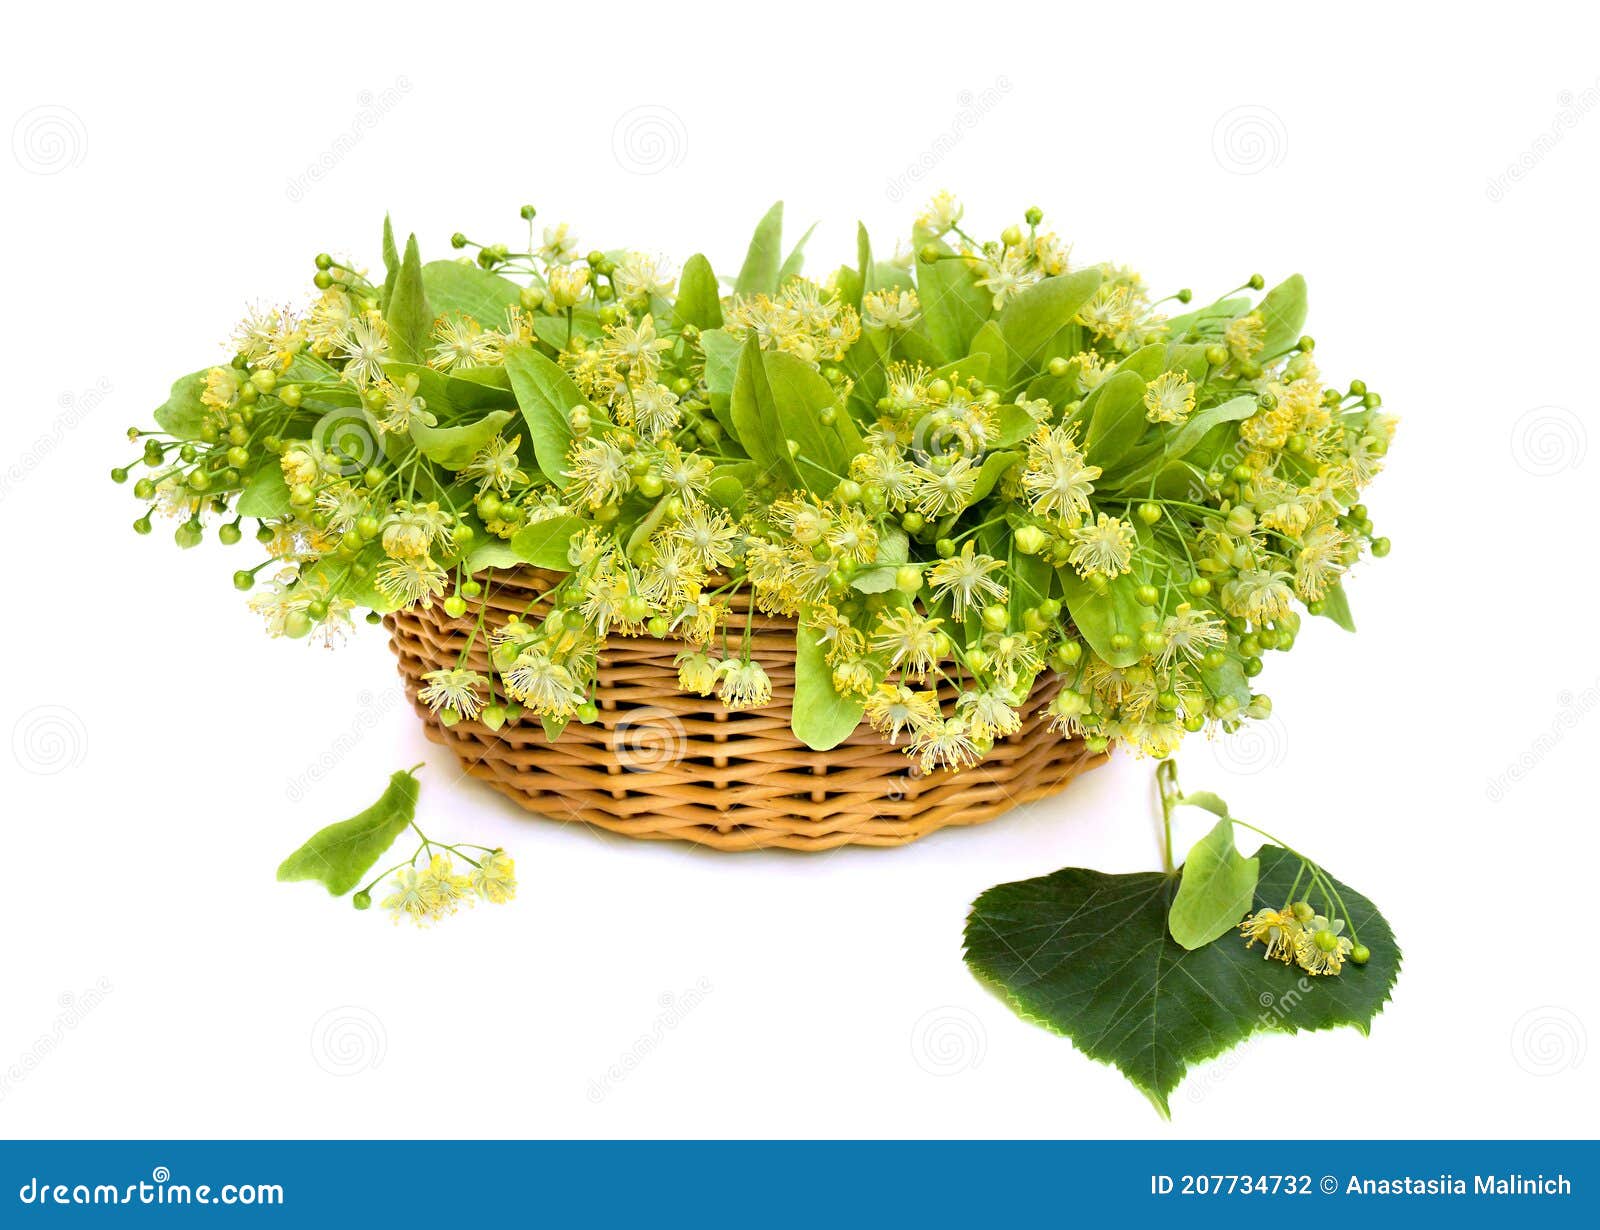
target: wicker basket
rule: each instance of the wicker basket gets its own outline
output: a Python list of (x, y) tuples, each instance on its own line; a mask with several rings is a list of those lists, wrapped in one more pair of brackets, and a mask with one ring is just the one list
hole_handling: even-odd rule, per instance
[[(789, 728), (796, 648), (794, 620), (756, 614), (751, 629), (751, 654), (769, 672), (774, 690), (772, 703), (761, 710), (729, 713), (718, 700), (679, 692), (673, 660), (681, 644), (649, 638), (613, 638), (600, 655), (597, 724), (571, 723), (553, 743), (532, 716), (494, 730), (472, 720), (446, 727), (416, 698), (424, 672), (455, 666), (484, 604), (486, 625), (497, 626), (514, 614), (541, 615), (542, 598), (562, 577), (532, 568), (483, 574), (484, 593), (466, 614), (453, 621), (437, 607), (392, 614), (386, 619), (407, 693), (426, 724), (428, 737), (449, 747), (466, 770), (529, 810), (554, 819), (580, 821), (633, 837), (686, 840), (729, 851), (773, 847), (818, 851), (850, 843), (881, 846), (902, 845), (944, 826), (979, 824), (1016, 805), (1050, 795), (1105, 759), (1047, 729), (1041, 712), (1059, 685), (1043, 676), (1022, 707), (1023, 729), (997, 744), (983, 763), (959, 773), (919, 774), (913, 762), (864, 725), (830, 752), (815, 752), (798, 741)], [(739, 653), (749, 595), (737, 592), (729, 625), (729, 653)], [(480, 635), (467, 659), (472, 668), (487, 670), (486, 645)]]

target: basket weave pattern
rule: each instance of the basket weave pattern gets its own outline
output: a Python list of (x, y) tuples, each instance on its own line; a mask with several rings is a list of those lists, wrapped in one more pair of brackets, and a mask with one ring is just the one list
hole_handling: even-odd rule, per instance
[[(486, 630), (516, 614), (535, 619), (547, 609), (540, 598), (563, 578), (558, 574), (526, 568), (482, 574), (483, 593), (462, 617), (452, 620), (439, 608), (398, 612), (385, 617), (407, 694), (426, 724), (428, 737), (450, 748), (465, 769), (529, 810), (555, 819), (580, 821), (633, 837), (686, 840), (726, 850), (778, 847), (816, 851), (850, 843), (883, 846), (902, 845), (944, 826), (982, 823), (1015, 805), (1048, 796), (1106, 758), (1047, 729), (1042, 711), (1060, 684), (1043, 676), (1021, 708), (1022, 729), (999, 743), (983, 762), (958, 774), (941, 771), (921, 776), (915, 763), (864, 724), (830, 752), (812, 751), (789, 729), (796, 649), (794, 620), (755, 613), (749, 633), (749, 650), (773, 680), (773, 702), (759, 710), (729, 713), (718, 699), (679, 692), (674, 658), (683, 646), (675, 641), (612, 637), (599, 654), (598, 723), (571, 722), (553, 743), (530, 714), (497, 730), (466, 719), (448, 728), (416, 698), (425, 672), (455, 667), (483, 608)], [(732, 595), (727, 654), (740, 654), (751, 596), (742, 590)], [(488, 674), (486, 636), (477, 636), (467, 665)], [(955, 697), (944, 695), (947, 713)]]

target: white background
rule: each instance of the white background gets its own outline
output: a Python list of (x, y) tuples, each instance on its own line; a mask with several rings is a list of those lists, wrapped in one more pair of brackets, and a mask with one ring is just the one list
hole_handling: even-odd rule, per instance
[[(34, 1135), (1063, 1135), (1513, 1135), (1588, 1134), (1597, 1090), (1593, 883), (1600, 646), (1594, 633), (1595, 301), (1600, 15), (1585, 6), (1342, 7), (1319, 17), (1304, 6), (914, 6), (728, 6), (276, 6), (151, 14), (140, 6), (26, 5), (9, 16), (0, 108), (6, 374), (1, 433), (5, 678), (0, 690), (5, 982), (0, 998), (0, 1134)], [(228, 581), (248, 548), (175, 551), (168, 527), (139, 540), (131, 495), (105, 478), (175, 376), (214, 360), (246, 300), (298, 300), (322, 248), (374, 262), (384, 210), (441, 257), (451, 231), (516, 242), (522, 202), (577, 225), (587, 245), (708, 254), (729, 272), (766, 204), (785, 197), (793, 230), (820, 218), (813, 270), (851, 258), (857, 216), (884, 247), (939, 186), (963, 195), (971, 224), (992, 234), (1037, 202), (1083, 258), (1131, 262), (1159, 288), (1221, 293), (1255, 272), (1309, 277), (1318, 358), (1330, 379), (1365, 378), (1403, 425), (1369, 506), (1395, 550), (1351, 583), (1357, 637), (1318, 620), (1262, 677), (1278, 716), (1244, 738), (1183, 749), (1182, 777), (1315, 855), (1386, 909), (1406, 951), (1399, 991), (1372, 1031), (1266, 1038), (1194, 1072), (1174, 1096), (1170, 1127), (1118, 1074), (1013, 1016), (966, 972), (959, 944), (966, 905), (987, 886), (1072, 865), (1134, 871), (1157, 863), (1150, 763), (1121, 758), (1046, 805), (898, 850), (738, 856), (622, 840), (530, 818), (456, 773), (399, 700), (391, 657), (376, 629), (336, 653), (267, 639)], [(515, 853), (520, 897), (420, 933), (271, 877), (278, 860), (311, 830), (368, 804), (391, 770), (425, 758), (425, 827)]]

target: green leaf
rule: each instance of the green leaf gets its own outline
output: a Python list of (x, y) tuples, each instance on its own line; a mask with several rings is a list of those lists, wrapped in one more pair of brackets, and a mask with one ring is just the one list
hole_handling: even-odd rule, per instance
[[(1158, 872), (1115, 876), (1071, 867), (1037, 879), (999, 885), (976, 900), (966, 927), (966, 958), (975, 975), (996, 990), (1021, 1017), (1069, 1037), (1089, 1057), (1117, 1066), (1167, 1116), (1169, 1097), (1191, 1065), (1220, 1054), (1259, 1031), (1295, 1032), (1351, 1025), (1365, 1033), (1388, 998), (1399, 971), (1400, 955), (1388, 925), (1369, 900), (1337, 881), (1333, 884), (1352, 913), (1348, 923), (1373, 953), (1367, 966), (1346, 965), (1340, 975), (1314, 978), (1263, 955), (1234, 936), (1188, 951), (1168, 934), (1168, 916), (1179, 882)], [(1273, 845), (1259, 851), (1260, 875), (1252, 908), (1280, 908), (1287, 900), (1300, 859)]]
[(1046, 345), (1059, 330), (1073, 321), (1079, 309), (1098, 289), (1101, 279), (1100, 271), (1092, 268), (1060, 276), (1047, 278), (1024, 291), (1009, 302), (998, 317), (999, 328), (1012, 356), (1011, 368), (1015, 373), (1031, 366), (1041, 357)]
[(1280, 354), (1292, 347), (1301, 335), (1307, 313), (1307, 287), (1302, 275), (1295, 274), (1267, 292), (1257, 308), (1265, 326), (1262, 355), (1269, 358)]
[(283, 476), (281, 465), (275, 456), (264, 463), (247, 478), (235, 506), (237, 515), (266, 519), (286, 516), (291, 510), (288, 486)]
[(1332, 586), (1323, 597), (1318, 614), (1331, 620), (1341, 628), (1349, 632), (1356, 632), (1356, 625), (1348, 601), (1347, 595), (1341, 582)]
[(987, 355), (990, 370), (986, 372), (987, 381), (999, 389), (1005, 389), (1007, 383), (1006, 374), (1011, 372), (1011, 350), (1005, 345), (1005, 334), (1000, 333), (1000, 327), (991, 320), (986, 320), (973, 335), (970, 352), (974, 355)]
[(1168, 921), (1171, 937), (1187, 950), (1199, 949), (1233, 930), (1250, 912), (1259, 872), (1259, 859), (1241, 857), (1233, 841), (1233, 821), (1224, 814), (1207, 834), (1191, 848), (1183, 864), (1179, 887), (1169, 911)]
[(1169, 336), (1175, 339), (1182, 339), (1186, 333), (1192, 329), (1198, 332), (1208, 327), (1218, 333), (1225, 322), (1249, 310), (1251, 305), (1248, 298), (1236, 297), (1217, 301), (1187, 313), (1169, 318), (1166, 323)]
[(760, 221), (750, 242), (745, 259), (735, 284), (735, 293), (741, 296), (750, 296), (761, 293), (772, 294), (777, 291), (782, 257), (781, 251), (783, 203), (779, 201), (773, 205)]
[(703, 332), (700, 339), (705, 358), (705, 372), (708, 389), (713, 395), (730, 396), (732, 392), (743, 344), (734, 336), (719, 328)]
[(392, 293), (394, 284), (399, 272), (401, 260), (396, 244), (390, 215), (385, 214), (382, 238), (382, 256), (385, 268), (385, 278), (380, 294), (379, 305), (380, 311), (386, 312)]
[(691, 324), (703, 331), (720, 328), (723, 323), (718, 283), (709, 261), (704, 255), (695, 254), (685, 263), (679, 281), (678, 295), (673, 308), (673, 322), (679, 330), (686, 324)]
[(861, 593), (884, 593), (894, 588), (897, 569), (909, 559), (909, 539), (901, 529), (890, 529), (884, 533), (880, 539), (876, 556), (871, 566), (861, 569), (851, 580), (852, 588)]
[(758, 340), (753, 336), (747, 338), (739, 353), (728, 411), (733, 435), (765, 472), (780, 474), (792, 484), (798, 485), (799, 478), (784, 443), (776, 406)]
[[(788, 461), (787, 440), (795, 440), (800, 449), (791, 462), (803, 486), (817, 495), (827, 495), (849, 474), (851, 461), (864, 448), (853, 418), (838, 404), (839, 394), (817, 370), (800, 358), (781, 351), (760, 352), (777, 415), (778, 447)], [(821, 412), (832, 407), (837, 411), (831, 424), (822, 422)]]
[(1149, 425), (1144, 404), (1145, 382), (1136, 372), (1119, 370), (1101, 382), (1084, 402), (1084, 413), (1089, 416), (1089, 425), (1085, 440), (1085, 457), (1092, 463), (1108, 469), (1124, 458), (1140, 440)]
[(1116, 485), (1118, 489), (1129, 489), (1146, 485), (1150, 478), (1168, 465), (1190, 455), (1211, 432), (1224, 423), (1237, 422), (1249, 418), (1258, 411), (1256, 394), (1244, 394), (1226, 402), (1194, 413), (1183, 425), (1151, 447), (1125, 458), (1124, 475), (1119, 477)]
[(533, 523), (517, 531), (510, 541), (511, 548), (521, 562), (555, 571), (571, 571), (572, 566), (568, 557), (568, 551), (572, 537), (582, 531), (591, 523), (580, 517), (565, 514)]
[(797, 630), (797, 648), (792, 726), (794, 734), (812, 750), (827, 751), (838, 745), (854, 731), (864, 713), (864, 702), (852, 697), (842, 697), (834, 690), (831, 667), (827, 664), (824, 651), (814, 630), (802, 624)]
[(412, 234), (408, 239), (403, 259), (383, 316), (389, 328), (389, 350), (395, 362), (421, 364), (426, 363), (426, 352), (434, 318), (424, 287), (421, 261), (416, 238)]
[(341, 895), (357, 886), (377, 861), (414, 819), (419, 787), (417, 779), (408, 770), (393, 773), (387, 788), (375, 803), (357, 815), (319, 830), (279, 866), (276, 877), (279, 882), (315, 880), (324, 884), (332, 895)]
[[(946, 360), (977, 350), (975, 339), (990, 321), (992, 296), (977, 284), (975, 273), (963, 259), (942, 259), (929, 264), (919, 264), (917, 278), (922, 317), (921, 326), (929, 339)], [(1003, 358), (997, 369), (991, 360), (991, 372), (1002, 387), (1007, 363)], [(998, 342), (1004, 355), (999, 328), (995, 327), (983, 346), (986, 351)], [(942, 254), (951, 250), (941, 241), (928, 241)]]
[(557, 483), (564, 481), (566, 473), (566, 455), (573, 438), (569, 414), (575, 406), (586, 404), (582, 394), (568, 374), (542, 353), (530, 347), (518, 346), (506, 350), (504, 363), (525, 422), (540, 470)]
[(524, 562), (522, 558), (514, 549), (509, 541), (492, 536), (480, 536), (468, 552), (462, 565), (467, 574), (475, 574), (491, 568), (513, 568)]
[(809, 239), (816, 229), (817, 224), (813, 223), (801, 237), (784, 260), (778, 272), (777, 285), (781, 288), (786, 281), (800, 276), (803, 267), (804, 249)]
[(980, 467), (978, 475), (968, 506), (976, 505), (988, 496), (1003, 475), (1022, 460), (1023, 454), (1015, 451), (1001, 450), (992, 452), (986, 455)]
[(496, 410), (474, 423), (450, 427), (429, 427), (420, 422), (414, 422), (409, 430), (411, 438), (422, 455), (452, 471), (459, 471), (471, 463), (476, 454), (500, 434), (513, 417), (510, 411)]
[(506, 309), (520, 304), (521, 288), (509, 280), (473, 264), (455, 260), (432, 261), (422, 267), (422, 280), (428, 304), (435, 314), (452, 312), (469, 316), (488, 329), (503, 328), (506, 322)]
[[(1069, 566), (1057, 570), (1063, 589), (1063, 599), (1079, 631), (1098, 655), (1110, 665), (1121, 668), (1135, 665), (1144, 654), (1139, 644), (1140, 627), (1149, 616), (1149, 610), (1137, 601), (1137, 589), (1140, 583), (1135, 573), (1125, 573), (1110, 581), (1104, 593), (1098, 593)], [(1126, 649), (1113, 648), (1111, 638), (1119, 633), (1129, 636), (1131, 643)]]
[(207, 368), (179, 378), (171, 387), (167, 401), (154, 412), (155, 421), (164, 431), (181, 440), (198, 439), (209, 409), (200, 399), (205, 387)]

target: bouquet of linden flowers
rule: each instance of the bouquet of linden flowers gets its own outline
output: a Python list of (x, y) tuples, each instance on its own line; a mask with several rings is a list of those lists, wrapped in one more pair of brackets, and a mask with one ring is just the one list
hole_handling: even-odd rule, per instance
[(250, 521), (267, 558), (233, 575), (275, 635), (336, 637), (353, 619), (422, 604), (460, 616), (488, 569), (528, 565), (565, 572), (543, 616), (495, 628), (488, 673), (458, 667), (429, 674), (421, 697), (448, 723), (536, 715), (554, 738), (570, 720), (593, 721), (598, 650), (609, 636), (679, 638), (679, 686), (743, 710), (769, 704), (772, 685), (759, 662), (726, 650), (730, 592), (747, 586), (760, 610), (795, 617), (802, 646), (793, 707), (794, 732), (811, 747), (830, 748), (864, 720), (929, 770), (967, 767), (1019, 725), (1018, 707), (1044, 671), (1062, 679), (1048, 714), (1063, 735), (1165, 757), (1187, 732), (1233, 727), (1270, 709), (1253, 685), (1267, 653), (1293, 647), (1304, 609), (1350, 626), (1342, 578), (1364, 553), (1385, 555), (1360, 496), (1381, 466), (1395, 426), (1363, 384), (1326, 385), (1303, 329), (1305, 283), (1296, 275), (1257, 298), (1261, 277), (1198, 309), (1188, 289), (1154, 300), (1139, 275), (1119, 265), (1079, 264), (1034, 208), (991, 240), (969, 235), (958, 203), (941, 194), (915, 222), (909, 246), (878, 260), (863, 228), (856, 262), (816, 282), (781, 244), (781, 205), (762, 219), (736, 279), (721, 281), (698, 254), (675, 277), (659, 259), (637, 251), (582, 251), (566, 225), (537, 229), (529, 206), (526, 250), (452, 237), (462, 258), (422, 263), (414, 237), (402, 253), (385, 224), (382, 277), (320, 254), (308, 307), (251, 310), (232, 338), (228, 360), (179, 379), (142, 440), (141, 534), (157, 511), (176, 516), (179, 545), (195, 545), (210, 521), (223, 543), (239, 543)]

